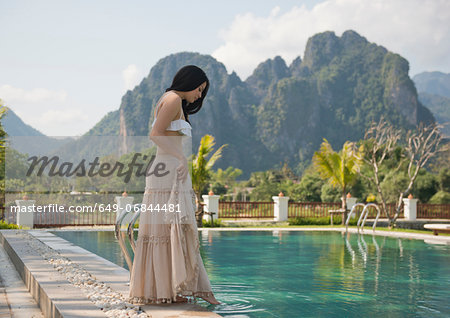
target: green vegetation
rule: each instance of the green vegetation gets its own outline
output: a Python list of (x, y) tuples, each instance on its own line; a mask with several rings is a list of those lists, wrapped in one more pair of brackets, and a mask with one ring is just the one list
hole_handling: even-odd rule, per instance
[[(192, 186), (196, 196), (197, 202), (201, 202), (203, 201), (201, 196), (205, 188), (208, 184), (211, 178), (211, 171), (213, 166), (217, 160), (221, 158), (223, 148), (228, 145), (223, 145), (216, 151), (212, 154), (214, 149), (215, 141), (213, 136), (209, 135), (205, 135), (201, 139), (197, 154), (193, 155), (191, 163), (191, 170)], [(203, 209), (199, 203), (196, 213), (197, 221), (201, 224), (202, 215)], [(207, 160), (207, 158), (211, 153), (211, 156)]]
[[(298, 217), (296, 218), (292, 218), (288, 219), (289, 225), (330, 225), (330, 217)], [(341, 223), (342, 223), (342, 218), (339, 216), (334, 216), (333, 218), (333, 222), (335, 225)], [(357, 221), (356, 217), (355, 219), (351, 219), (349, 222), (350, 225), (356, 225)]]
[(221, 219), (214, 219), (213, 222), (213, 226), (211, 226), (211, 221), (202, 220), (202, 226), (205, 227), (223, 227), (225, 226)]
[[(275, 169), (252, 173), (249, 180), (236, 182), (234, 187), (222, 188), (221, 194), (223, 198), (230, 198), (234, 195), (236, 202), (246, 198), (246, 201), (272, 201), (271, 197), (278, 194), (281, 190), (285, 196), (289, 196), (292, 202), (341, 202), (342, 191), (321, 179), (313, 164), (304, 170), (302, 177), (294, 175), (286, 176), (285, 169)], [(449, 203), (450, 192), (444, 190), (449, 169), (444, 169), (438, 174), (423, 168), (419, 174), (411, 192), (422, 203)], [(385, 166), (380, 167), (381, 185), (386, 194), (387, 203), (395, 203), (399, 197), (393, 192), (398, 190), (397, 186), (405, 184), (404, 172), (394, 170), (391, 165), (398, 161), (394, 158), (390, 158)], [(358, 198), (358, 202), (380, 202), (375, 186), (369, 182), (363, 175), (369, 173), (367, 166), (362, 166), (360, 173), (356, 175), (353, 184), (347, 187), (347, 191), (354, 197)], [(207, 193), (206, 188), (203, 194)]]
[[(359, 172), (362, 161), (359, 159), (360, 155), (354, 143), (348, 142), (344, 143), (342, 150), (338, 153), (334, 151), (326, 139), (325, 139), (320, 148), (320, 151), (316, 152), (313, 157), (313, 162), (316, 169), (319, 173), (322, 179), (328, 180), (331, 185), (341, 190), (342, 209), (347, 210), (346, 199), (346, 194), (348, 187), (356, 181), (356, 177)], [(345, 211), (343, 223), (346, 218), (347, 213)]]
[(3, 220), (0, 220), (0, 229), (19, 229), (20, 227), (18, 225), (14, 224), (10, 224), (7, 222)]
[(442, 96), (431, 94), (424, 92), (420, 92), (419, 97), (421, 102), (428, 108), (432, 111), (435, 118), (437, 122), (442, 125), (441, 131), (446, 137), (450, 137), (450, 111), (449, 113), (450, 105), (450, 98)]
[(119, 111), (111, 111), (104, 116), (101, 121), (96, 124), (96, 125), (85, 134), (87, 136), (118, 136), (120, 131), (119, 122), (120, 122), (119, 117)]

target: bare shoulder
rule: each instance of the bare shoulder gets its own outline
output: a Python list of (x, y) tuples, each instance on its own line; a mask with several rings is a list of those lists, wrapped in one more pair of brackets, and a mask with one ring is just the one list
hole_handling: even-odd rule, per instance
[(171, 112), (178, 112), (178, 111), (181, 106), (182, 101), (180, 97), (178, 95), (174, 94), (167, 94), (163, 99), (161, 102), (159, 109)]
[(164, 97), (164, 101), (177, 102), (179, 102), (181, 105), (181, 98), (178, 94), (174, 93), (169, 93)]
[(176, 94), (174, 93), (170, 93), (165, 96), (161, 102), (159, 109), (159, 113), (162, 114), (165, 118), (167, 116), (173, 120), (174, 120), (180, 116), (182, 101), (180, 97)]
[(176, 109), (178, 111), (182, 103), (182, 101), (180, 97), (176, 94), (172, 93), (174, 94), (167, 94), (164, 99), (161, 106), (164, 106), (173, 110), (174, 109)]

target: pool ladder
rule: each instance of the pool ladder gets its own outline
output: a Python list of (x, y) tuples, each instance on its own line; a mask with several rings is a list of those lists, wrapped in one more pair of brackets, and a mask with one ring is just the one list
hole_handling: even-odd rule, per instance
[(134, 226), (136, 222), (140, 215), (140, 208), (137, 212), (127, 211), (124, 209), (117, 219), (115, 226), (115, 236), (117, 240), (118, 238), (119, 245), (123, 253), (129, 269), (130, 273), (132, 268), (133, 262), (126, 246), (126, 242), (122, 234), (121, 227), (122, 229), (122, 224), (125, 218), (131, 213), (133, 214), (132, 218), (130, 222), (127, 226), (127, 237), (132, 249), (134, 254), (136, 247), (136, 242), (134, 238)]
[(356, 208), (362, 205), (363, 209), (357, 223), (357, 229), (359, 233), (359, 230), (363, 231), (366, 220), (369, 213), (369, 208), (374, 206), (377, 211), (377, 214), (375, 220), (373, 224), (373, 230), (375, 230), (380, 214), (380, 210), (377, 204), (373, 203), (363, 204), (365, 203), (356, 203), (352, 208), (349, 214), (348, 215), (345, 225), (346, 225), (346, 231), (348, 231), (348, 225), (351, 217), (354, 212), (355, 214), (355, 208)]

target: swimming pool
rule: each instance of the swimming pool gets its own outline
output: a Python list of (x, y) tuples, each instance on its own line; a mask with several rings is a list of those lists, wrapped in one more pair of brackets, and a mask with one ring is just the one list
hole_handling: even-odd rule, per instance
[[(347, 236), (337, 232), (255, 231), (202, 231), (201, 236), (201, 253), (217, 298), (224, 304), (209, 308), (225, 317), (341, 317), (441, 317), (450, 315), (448, 303), (450, 296), (450, 246), (430, 244), (417, 240), (352, 234)], [(126, 268), (126, 264), (112, 231), (53, 231), (59, 236)], [(207, 303), (200, 303), (207, 308)]]

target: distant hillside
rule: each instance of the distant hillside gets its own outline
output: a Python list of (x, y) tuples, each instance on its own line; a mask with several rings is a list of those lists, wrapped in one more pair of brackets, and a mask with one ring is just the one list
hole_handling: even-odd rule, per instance
[(427, 107), (428, 107), (436, 119), (437, 123), (444, 125), (443, 129), (441, 131), (448, 137), (450, 137), (450, 74), (446, 74), (441, 72), (424, 72), (413, 77), (419, 96), (420, 101)]
[(433, 94), (430, 94), (426, 92), (419, 92), (419, 98), (422, 103), (430, 109), (436, 119), (437, 123), (443, 125), (442, 132), (446, 137), (450, 137), (450, 98)]
[(413, 77), (413, 80), (416, 86), (418, 92), (427, 92), (427, 93), (441, 96), (445, 97), (450, 98), (450, 73), (445, 73), (439, 72), (425, 72), (418, 74)]
[(2, 121), (3, 126), (6, 132), (10, 136), (45, 136), (41, 132), (36, 129), (25, 123), (14, 113), (12, 109), (8, 108), (8, 109), (4, 118)]
[(112, 111), (107, 113), (96, 125), (85, 134), (87, 136), (115, 136), (119, 135), (119, 110), (115, 110), (117, 111)]
[(34, 154), (47, 154), (51, 153), (56, 149), (72, 140), (71, 138), (67, 138), (59, 139), (47, 137), (38, 130), (27, 124), (14, 113), (12, 109), (8, 108), (6, 114), (2, 120), (3, 127), (8, 136), (7, 139), (10, 145), (17, 150), (23, 153)]
[(304, 163), (310, 160), (314, 151), (318, 149), (323, 138), (327, 138), (336, 149), (347, 140), (359, 140), (372, 120), (378, 120), (382, 115), (398, 127), (411, 128), (420, 122), (435, 122), (432, 113), (419, 102), (414, 84), (408, 75), (409, 63), (399, 55), (368, 41), (354, 31), (347, 31), (339, 38), (332, 32), (326, 32), (315, 35), (308, 40), (303, 59), (298, 57), (288, 66), (280, 56), (262, 62), (245, 82), (234, 73), (227, 74), (225, 66), (210, 56), (187, 52), (172, 54), (158, 61), (138, 86), (124, 95), (119, 110), (104, 117), (88, 134), (132, 136), (147, 136), (153, 116), (153, 110), (156, 102), (169, 84), (177, 70), (187, 64), (194, 64), (204, 69), (210, 80), (211, 86), (201, 111), (190, 118), (193, 128), (193, 143), (195, 151), (202, 136), (208, 133), (216, 137), (217, 145), (228, 144), (222, 159), (217, 162), (217, 167), (225, 168), (230, 165), (243, 169), (245, 178), (253, 171), (264, 170), (286, 162), (299, 173)]

